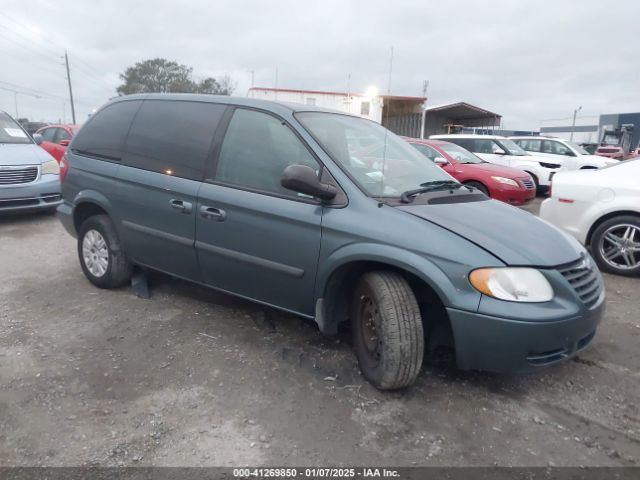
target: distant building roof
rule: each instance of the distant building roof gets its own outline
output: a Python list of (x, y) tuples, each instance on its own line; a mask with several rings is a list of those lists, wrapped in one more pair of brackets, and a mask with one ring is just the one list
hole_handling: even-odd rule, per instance
[[(347, 93), (347, 92), (326, 91), (291, 89), (278, 88), (258, 87), (251, 87), (249, 91), (281, 92), (286, 93), (295, 93), (315, 95), (323, 95), (348, 96), (366, 96), (366, 94), (354, 92)], [(391, 95), (377, 95), (378, 97), (396, 100), (412, 100), (421, 102), (425, 102), (428, 97), (403, 96)]]
[(426, 112), (438, 112), (450, 118), (454, 118), (458, 120), (462, 120), (486, 118), (501, 118), (501, 115), (473, 105), (465, 102), (458, 102), (444, 105), (430, 106), (426, 107)]

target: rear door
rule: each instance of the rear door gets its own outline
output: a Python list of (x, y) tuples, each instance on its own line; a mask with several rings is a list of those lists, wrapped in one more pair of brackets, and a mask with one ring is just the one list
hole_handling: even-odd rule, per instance
[(196, 248), (204, 281), (211, 286), (252, 299), (310, 316), (314, 312), (313, 296), (321, 236), (322, 207), (315, 199), (284, 189), (279, 182), (284, 168), (292, 164), (306, 164), (320, 172), (320, 165), (305, 144), (282, 119), (264, 112), (237, 107), (233, 113), (220, 146), (214, 174), (203, 183), (198, 199), (197, 210)]
[(194, 245), (197, 195), (204, 175), (205, 165), (210, 154), (215, 131), (227, 106), (212, 103), (165, 100), (145, 100), (137, 114), (129, 132), (118, 176), (118, 188), (116, 194), (116, 205), (122, 225), (122, 239), (128, 256), (134, 261), (177, 276), (198, 281), (200, 277)]

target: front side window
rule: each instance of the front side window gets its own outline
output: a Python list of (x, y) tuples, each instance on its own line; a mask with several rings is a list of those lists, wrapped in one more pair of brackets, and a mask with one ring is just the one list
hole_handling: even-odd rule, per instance
[(533, 152), (539, 152), (541, 151), (541, 147), (542, 141), (540, 140), (518, 140), (514, 142), (516, 143), (526, 151)]
[(452, 181), (452, 178), (432, 162), (426, 162), (423, 154), (419, 152), (408, 143), (375, 122), (353, 116), (321, 112), (301, 112), (295, 116), (338, 165), (342, 167), (368, 195), (378, 197), (396, 197), (408, 190), (420, 188), (421, 184), (432, 181)]
[(475, 147), (474, 152), (484, 154), (494, 154), (502, 150), (504, 151), (504, 148), (503, 148), (493, 140), (489, 139), (475, 139)]
[[(548, 152), (546, 151), (547, 149), (545, 148), (545, 153), (551, 153), (557, 155), (573, 156), (573, 152), (565, 145), (560, 142), (556, 141), (551, 141), (547, 140), (544, 144), (548, 144)], [(547, 145), (544, 146), (547, 147)]]
[(438, 151), (431, 147), (427, 145), (415, 143), (411, 143), (412, 146), (432, 161), (434, 161), (438, 158), (448, 163), (448, 161)]
[(128, 166), (193, 180), (202, 180), (204, 176), (205, 164), (211, 148), (213, 137), (226, 106), (213, 103), (157, 100), (147, 100), (143, 104), (135, 119), (128, 136), (123, 163)]
[(514, 142), (508, 139), (500, 139), (498, 143), (500, 146), (507, 154), (517, 156), (525, 156), (529, 154), (524, 150)]
[(296, 164), (307, 165), (319, 172), (320, 168), (318, 163), (302, 142), (283, 121), (269, 114), (245, 109), (237, 109), (230, 122), (220, 151), (215, 178), (221, 182), (266, 192), (270, 192), (290, 196), (301, 196), (281, 186), (280, 181), (283, 171), (287, 166)]
[(57, 128), (48, 128), (46, 129), (45, 129), (40, 133), (45, 141), (52, 142), (54, 142), (55, 137)]
[(472, 153), (465, 149), (457, 145), (446, 142), (448, 143), (439, 144), (439, 147), (446, 153), (460, 163), (467, 164), (473, 164), (484, 163), (484, 161)]
[(18, 123), (13, 120), (10, 116), (3, 112), (0, 112), (0, 143), (9, 144), (27, 144), (31, 143), (31, 140)]
[(59, 143), (63, 140), (69, 140), (71, 139), (71, 135), (63, 128), (58, 128), (57, 131), (55, 139), (55, 143)]

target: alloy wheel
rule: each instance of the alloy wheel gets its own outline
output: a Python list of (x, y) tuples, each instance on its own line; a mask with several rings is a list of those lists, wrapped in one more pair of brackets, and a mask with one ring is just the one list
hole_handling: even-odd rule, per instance
[(102, 277), (107, 271), (109, 263), (109, 254), (108, 247), (104, 238), (101, 233), (96, 230), (92, 229), (86, 232), (82, 243), (82, 254), (85, 265), (89, 272), (96, 277)]
[(605, 231), (601, 238), (599, 246), (599, 251), (603, 260), (613, 268), (624, 270), (630, 270), (640, 266), (640, 227), (632, 224), (619, 224), (611, 227)]

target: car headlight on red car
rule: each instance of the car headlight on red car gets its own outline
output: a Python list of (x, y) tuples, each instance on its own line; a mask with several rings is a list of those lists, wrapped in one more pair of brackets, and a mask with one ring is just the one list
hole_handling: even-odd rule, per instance
[(524, 267), (501, 267), (497, 268), (481, 268), (472, 271), (469, 276), (469, 281), (477, 290), (486, 295), (502, 300), (518, 302), (546, 302), (552, 300), (554, 296), (554, 291), (547, 279), (537, 269)]
[(498, 176), (491, 176), (492, 179), (497, 182), (503, 184), (518, 187), (518, 183), (514, 180), (509, 178)]

